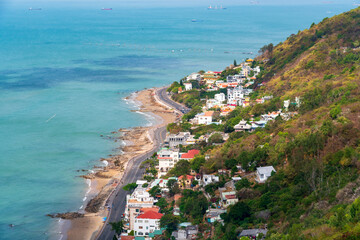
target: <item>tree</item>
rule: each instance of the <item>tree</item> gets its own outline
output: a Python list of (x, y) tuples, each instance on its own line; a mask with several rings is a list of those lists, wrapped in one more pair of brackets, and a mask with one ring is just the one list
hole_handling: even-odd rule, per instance
[(224, 141), (222, 135), (220, 133), (216, 133), (212, 135), (209, 139), (210, 140), (208, 140), (210, 144), (215, 143), (223, 143)]
[(128, 184), (123, 187), (123, 190), (127, 191), (131, 191), (135, 189), (137, 186), (137, 184), (135, 183), (130, 183)]
[(163, 198), (160, 198), (156, 204), (158, 206), (159, 206), (163, 213), (164, 209), (168, 206), (168, 204), (165, 198), (161, 197)]
[(196, 156), (191, 162), (191, 169), (196, 170), (194, 171), (199, 172), (201, 167), (205, 162), (205, 158), (202, 156)]
[(235, 184), (236, 190), (239, 190), (243, 188), (249, 188), (251, 184), (248, 180), (247, 178), (244, 178), (242, 179)]
[(237, 64), (237, 61), (235, 59), (233, 64), (236, 68)]
[(153, 197), (157, 197), (155, 196), (161, 194), (161, 190), (159, 186), (157, 185), (153, 187), (149, 190), (149, 194)]
[(230, 211), (224, 216), (224, 220), (226, 223), (230, 223), (231, 222), (235, 224), (239, 224), (246, 218), (250, 216), (251, 211), (249, 206), (244, 202), (238, 202), (230, 208)]
[(170, 173), (178, 177), (179, 176), (185, 175), (190, 173), (190, 162), (186, 160), (179, 160), (175, 165), (173, 169), (170, 170)]
[(179, 188), (176, 180), (174, 179), (169, 179), (167, 183), (167, 187), (169, 188), (169, 194), (170, 196), (174, 196), (176, 194), (180, 192), (180, 188)]
[(177, 227), (179, 222), (179, 218), (171, 213), (170, 213), (163, 215), (161, 219), (160, 220), (160, 227), (162, 228), (166, 228), (169, 233), (170, 231), (170, 235), (173, 231), (177, 230)]
[(124, 224), (122, 220), (118, 222), (111, 222), (109, 223), (111, 226), (113, 231), (114, 230), (116, 234), (116, 235), (120, 235), (123, 231), (124, 227)]

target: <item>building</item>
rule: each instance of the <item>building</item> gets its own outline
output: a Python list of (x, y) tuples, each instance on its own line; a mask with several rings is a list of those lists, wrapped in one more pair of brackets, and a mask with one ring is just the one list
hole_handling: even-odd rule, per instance
[(178, 182), (177, 182), (179, 187), (182, 189), (187, 189), (192, 187), (192, 182), (195, 178), (195, 177), (191, 175), (187, 175), (185, 176), (181, 176), (178, 178)]
[(198, 226), (190, 225), (188, 226), (186, 226), (185, 229), (180, 229), (176, 231), (173, 231), (171, 236), (177, 240), (184, 240), (193, 239), (197, 239), (198, 230)]
[(228, 88), (227, 91), (227, 99), (230, 100), (240, 100), (244, 98), (244, 97), (249, 95), (253, 90), (251, 89), (247, 89), (242, 87), (242, 86), (238, 86), (234, 88)]
[(164, 214), (151, 210), (143, 212), (135, 218), (134, 227), (134, 232), (135, 236), (147, 236), (151, 233), (152, 233), (156, 230), (160, 230), (160, 220), (163, 215)]
[(226, 100), (226, 98), (224, 93), (218, 93), (220, 94), (215, 94), (214, 97), (214, 99), (220, 103), (221, 103)]
[(276, 172), (273, 166), (267, 166), (265, 167), (258, 167), (256, 171), (256, 181), (260, 182), (258, 183), (263, 183), (271, 176), (272, 172)]
[(236, 192), (234, 191), (224, 191), (222, 192), (221, 193), (221, 205), (225, 208), (238, 202), (238, 197), (237, 199)]
[(220, 78), (217, 73), (212, 71), (209, 71), (203, 74), (203, 78), (207, 83), (210, 79), (210, 81), (213, 81), (213, 83), (218, 79)]
[(204, 174), (201, 179), (201, 185), (205, 186), (209, 184), (219, 182), (219, 176), (212, 175), (208, 175)]
[(137, 187), (131, 195), (129, 193), (126, 197), (126, 205), (124, 214), (125, 218), (129, 220), (129, 227), (132, 231), (134, 227), (135, 217), (141, 213), (141, 209), (145, 208), (149, 208), (153, 207), (154, 203), (154, 198), (150, 196), (150, 195), (146, 190), (146, 189), (141, 187)]
[[(267, 229), (245, 229), (247, 230), (243, 230), (240, 234), (240, 237), (250, 237), (252, 239), (258, 239), (265, 239), (265, 237), (268, 231)], [(258, 238), (261, 233), (263, 237), (262, 238)]]
[(182, 145), (186, 145), (186, 143), (187, 139), (191, 136), (190, 133), (191, 132), (180, 132), (176, 134), (170, 134), (166, 137), (165, 144), (166, 145), (167, 145), (171, 148), (175, 147), (181, 144)]
[(185, 92), (186, 91), (192, 90), (192, 83), (184, 83), (185, 88)]
[(214, 112), (215, 111), (207, 111), (203, 113), (201, 113), (196, 115), (195, 118), (197, 120), (197, 124), (203, 124), (207, 125), (212, 123), (212, 119)]
[(190, 74), (189, 76), (187, 76), (186, 80), (188, 81), (193, 80), (200, 81), (201, 79), (201, 75), (198, 73), (194, 73)]
[(252, 127), (252, 125), (248, 124), (245, 120), (241, 120), (238, 124), (234, 126), (235, 131), (238, 132), (251, 131)]
[(186, 153), (179, 154), (181, 155), (180, 159), (189, 160), (193, 159), (196, 155), (200, 154), (200, 151), (195, 149), (191, 149), (193, 150), (190, 150)]
[(212, 223), (217, 222), (222, 220), (220, 216), (222, 214), (226, 212), (226, 210), (222, 209), (216, 209), (210, 208), (206, 213), (205, 218), (208, 223)]
[(166, 149), (162, 149), (162, 150), (158, 152), (158, 154), (157, 159), (159, 160), (158, 173), (158, 177), (162, 177), (162, 176), (166, 175), (169, 170), (172, 169), (179, 159), (179, 152), (177, 151)]

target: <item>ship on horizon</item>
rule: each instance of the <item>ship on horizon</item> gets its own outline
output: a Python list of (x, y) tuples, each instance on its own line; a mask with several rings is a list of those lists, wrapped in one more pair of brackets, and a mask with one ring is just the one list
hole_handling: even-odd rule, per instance
[(112, 10), (112, 8), (103, 8), (100, 10)]
[(43, 10), (40, 8), (33, 8), (31, 7), (27, 10)]

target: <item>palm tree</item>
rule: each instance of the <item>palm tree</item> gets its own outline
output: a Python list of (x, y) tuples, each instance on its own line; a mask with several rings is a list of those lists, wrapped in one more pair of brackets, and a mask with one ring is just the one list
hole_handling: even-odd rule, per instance
[(123, 232), (124, 226), (123, 220), (122, 220), (118, 222), (112, 222), (108, 223), (112, 226), (112, 230), (116, 231), (114, 232), (116, 233), (114, 237), (116, 237), (116, 238)]

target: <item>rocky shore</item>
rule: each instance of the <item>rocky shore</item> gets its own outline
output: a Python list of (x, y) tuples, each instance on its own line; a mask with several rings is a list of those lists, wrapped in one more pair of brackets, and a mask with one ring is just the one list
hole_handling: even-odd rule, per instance
[[(154, 140), (152, 135), (155, 128), (166, 125), (171, 122), (175, 121), (177, 117), (175, 113), (164, 106), (155, 99), (155, 89), (148, 89), (136, 93), (135, 97), (135, 101), (141, 103), (140, 109), (135, 111), (147, 114), (151, 114), (154, 118), (154, 122), (152, 126), (148, 127), (137, 127), (129, 129), (121, 129), (114, 131), (110, 137), (114, 142), (124, 142), (126, 146), (119, 146), (123, 154), (115, 155), (109, 155), (108, 158), (103, 158), (99, 160), (107, 163), (106, 166), (101, 168), (97, 168), (85, 175), (81, 175), (82, 178), (91, 180), (91, 186), (95, 186), (94, 193), (94, 197), (87, 202), (83, 212), (78, 213), (74, 212), (54, 214), (49, 214), (50, 217), (58, 217), (64, 219), (71, 219), (71, 227), (67, 234), (67, 239), (85, 239), (91, 239), (95, 238), (96, 234), (101, 228), (103, 224), (103, 218), (108, 215), (107, 201), (118, 185), (121, 184), (121, 180), (126, 170), (130, 160), (143, 154), (149, 151), (153, 148)], [(83, 172), (81, 169), (79, 172)]]

